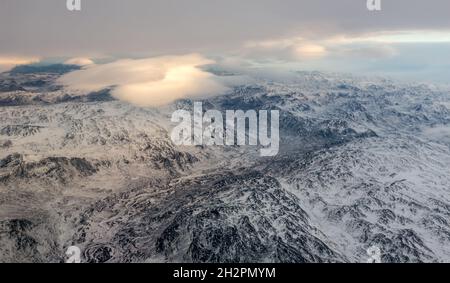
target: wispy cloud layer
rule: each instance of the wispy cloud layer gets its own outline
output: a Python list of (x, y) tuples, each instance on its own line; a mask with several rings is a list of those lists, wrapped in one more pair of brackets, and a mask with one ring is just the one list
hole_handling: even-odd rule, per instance
[[(100, 58), (145, 58), (162, 55), (200, 53), (210, 56), (235, 57), (253, 64), (298, 64), (294, 67), (306, 69), (354, 72), (376, 71), (380, 74), (400, 73), (422, 78), (449, 80), (450, 68), (450, 57), (448, 50), (450, 43), (450, 23), (448, 15), (450, 0), (407, 0), (383, 1), (382, 10), (375, 12), (368, 11), (365, 0), (285, 0), (281, 1), (269, 0), (202, 0), (190, 1), (168, 0), (107, 0), (85, 1), (80, 12), (68, 12), (63, 1), (46, 0), (34, 1), (17, 0), (13, 1), (0, 1), (0, 54), (18, 54), (25, 56), (48, 58), (78, 57), (67, 62), (94, 69), (89, 58), (95, 58), (98, 63)], [(2, 64), (0, 70), (10, 68), (15, 64)]]
[(247, 57), (283, 60), (291, 61), (295, 60), (302, 61), (323, 59), (324, 57), (335, 58), (342, 57), (347, 58), (351, 57), (371, 59), (386, 58), (394, 56), (397, 54), (396, 46), (402, 44), (406, 45), (450, 43), (450, 31), (444, 31), (411, 30), (407, 31), (393, 31), (363, 34), (357, 35), (335, 35), (326, 37), (312, 38), (307, 38), (299, 36), (288, 37), (247, 42), (244, 46), (242, 54)]
[(0, 54), (17, 54), (36, 55), (46, 57), (83, 56), (87, 54), (102, 54), (108, 56), (114, 54), (144, 57), (166, 54), (184, 54), (209, 51), (220, 52), (231, 50), (240, 46), (246, 41), (260, 41), (265, 39), (300, 35), (306, 38), (323, 38), (338, 34), (359, 35), (373, 32), (418, 29), (439, 31), (450, 29), (448, 13), (450, 9), (450, 0), (405, 0), (383, 1), (382, 10), (376, 13), (367, 11), (366, 0), (284, 0), (280, 1), (272, 0), (200, 0), (190, 1), (168, 0), (106, 0), (84, 1), (81, 12), (68, 12), (64, 1), (46, 0), (33, 1), (25, 0), (0, 1)]
[(252, 60), (261, 64), (269, 64), (291, 68), (313, 70), (353, 72), (357, 73), (392, 76), (397, 78), (449, 83), (450, 63), (450, 54), (446, 51), (450, 46), (450, 31), (416, 30), (400, 30), (396, 31), (382, 31), (359, 34), (340, 34), (322, 37), (313, 37), (297, 36), (276, 38), (247, 42), (241, 52), (236, 52), (238, 57)]

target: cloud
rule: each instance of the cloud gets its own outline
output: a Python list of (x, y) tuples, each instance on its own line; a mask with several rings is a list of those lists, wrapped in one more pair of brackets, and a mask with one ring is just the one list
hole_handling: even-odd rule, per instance
[[(86, 56), (113, 58), (145, 58), (170, 54), (186, 54), (197, 52), (211, 56), (235, 56), (254, 61), (258, 64), (265, 63), (272, 64), (301, 63), (303, 69), (326, 70), (335, 71), (340, 70), (360, 72), (364, 69), (373, 69), (372, 64), (382, 73), (395, 64), (404, 69), (415, 70), (411, 66), (420, 64), (435, 68), (432, 78), (437, 74), (441, 77), (449, 77), (448, 49), (443, 48), (444, 44), (450, 43), (450, 23), (448, 16), (450, 0), (407, 0), (383, 1), (382, 12), (368, 12), (365, 0), (285, 0), (281, 1), (267, 0), (196, 0), (199, 5), (193, 5), (191, 1), (165, 0), (135, 0), (131, 1), (113, 0), (86, 1), (80, 13), (68, 12), (64, 2), (56, 5), (55, 0), (23, 1), (0, 1), (0, 54), (20, 54), (24, 56), (38, 56), (42, 58), (62, 58)], [(435, 61), (435, 53), (444, 56), (443, 60)], [(249, 41), (257, 43), (252, 46), (243, 46)], [(410, 48), (414, 48), (414, 57), (410, 55)]]
[(374, 59), (390, 58), (398, 54), (398, 52), (393, 46), (387, 45), (372, 45), (374, 46), (368, 45), (370, 46), (357, 46), (345, 48), (340, 49), (338, 53), (339, 56), (348, 57), (346, 58), (355, 57)]
[(398, 43), (446, 43), (450, 42), (450, 30), (443, 31), (429, 30), (399, 30), (397, 31), (389, 31), (373, 33), (364, 37), (360, 37), (360, 40), (373, 41), (377, 42)]
[[(243, 57), (256, 59), (260, 60), (264, 57), (264, 61), (274, 60), (289, 61), (296, 61), (300, 62), (327, 59), (345, 58), (346, 59), (357, 58), (370, 59), (389, 58), (398, 54), (395, 45), (400, 41), (391, 41), (397, 36), (393, 33), (382, 33), (375, 35), (368, 35), (352, 36), (338, 35), (315, 39), (296, 36), (288, 38), (272, 39), (255, 42), (247, 42), (244, 46), (245, 51), (242, 53)], [(411, 40), (415, 37), (420, 39), (420, 33), (399, 33), (400, 39), (403, 35), (405, 40)]]
[(110, 63), (99, 65), (87, 65), (84, 69), (72, 72), (61, 77), (58, 81), (70, 89), (88, 92), (98, 91), (107, 88), (112, 87), (112, 95), (118, 99), (140, 106), (161, 106), (182, 98), (192, 98), (215, 95), (222, 93), (228, 89), (212, 74), (206, 72), (198, 67), (215, 62), (196, 54), (191, 54), (182, 56), (166, 56), (135, 60), (129, 59), (121, 60)]
[(415, 29), (437, 30), (450, 30), (450, 22), (448, 16), (450, 0), (407, 0), (383, 1), (382, 11), (374, 13), (367, 10), (366, 0), (342, 0), (338, 1), (322, 0), (285, 0), (281, 1), (267, 0), (202, 0), (190, 1), (168, 0), (106, 0), (86, 1), (82, 5), (82, 13), (67, 12), (65, 1), (46, 0), (32, 1), (18, 0), (20, 1), (0, 1), (0, 54), (22, 54), (33, 55), (39, 49), (39, 56), (48, 57), (84, 56), (82, 54), (98, 54), (148, 57), (163, 54), (187, 54), (193, 52), (210, 52), (218, 53), (233, 50), (249, 40), (255, 41), (299, 34), (306, 38), (319, 38), (338, 34), (357, 35), (373, 32)]
[(293, 60), (301, 60), (318, 59), (327, 55), (327, 51), (326, 47), (318, 42), (314, 42), (301, 37), (293, 37), (289, 38), (273, 39), (258, 41), (251, 41), (244, 44), (244, 49), (243, 56), (258, 59), (264, 58), (268, 59), (292, 61)]
[[(238, 70), (248, 66), (254, 70), (259, 69), (309, 70), (354, 73), (368, 75), (385, 76), (409, 81), (414, 80), (442, 83), (449, 83), (450, 63), (450, 56), (448, 52), (450, 45), (450, 31), (419, 30), (380, 31), (361, 34), (341, 34), (326, 36), (306, 36), (300, 33), (289, 37), (269, 38), (258, 41), (248, 41), (243, 47), (241, 52), (235, 51), (233, 61), (227, 60), (224, 61), (232, 63), (231, 67)], [(244, 63), (239, 67), (239, 59)]]
[(89, 65), (93, 65), (94, 63), (90, 58), (80, 57), (74, 57), (76, 58), (72, 58), (64, 62), (64, 64), (71, 65), (85, 66)]
[(3, 56), (5, 57), (0, 57), (0, 72), (3, 72), (8, 71), (16, 66), (21, 65), (35, 63), (39, 62), (40, 59), (36, 57), (27, 57), (7, 56)]
[(317, 44), (309, 43), (305, 43), (307, 44), (301, 44), (295, 47), (295, 53), (298, 58), (303, 58), (310, 59), (314, 58), (315, 59), (324, 57), (327, 53), (327, 51), (325, 47), (321, 45)]

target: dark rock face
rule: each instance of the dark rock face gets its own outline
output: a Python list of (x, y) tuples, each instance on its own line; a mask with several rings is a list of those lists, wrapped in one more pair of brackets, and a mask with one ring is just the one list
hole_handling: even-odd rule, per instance
[(19, 84), (16, 81), (12, 80), (10, 81), (6, 81), (1, 84), (0, 85), (0, 92), (6, 92), (21, 91), (25, 91), (25, 89)]
[[(55, 236), (55, 228), (48, 224), (49, 220), (48, 215), (36, 213), (33, 220), (25, 219), (18, 219), (0, 220), (0, 233), (2, 244), (2, 256), (0, 262), (22, 262), (31, 263), (54, 262), (60, 262), (64, 259), (56, 252), (57, 248), (57, 240)], [(43, 246), (49, 247), (49, 249), (42, 250)], [(41, 217), (38, 220), (36, 216)]]
[(10, 155), (0, 161), (0, 181), (10, 181), (14, 179), (49, 179), (63, 183), (68, 183), (75, 177), (86, 177), (94, 174), (98, 171), (90, 162), (83, 158), (48, 157), (38, 162), (24, 162), (22, 155), (16, 153), (11, 155)]
[[(164, 187), (154, 189), (155, 193), (162, 190), (167, 197), (158, 197), (158, 202), (150, 203), (140, 197), (141, 191), (124, 196), (113, 196), (95, 204), (83, 219), (77, 242), (84, 242), (89, 250), (100, 240), (87, 237), (96, 229), (97, 217), (95, 211), (111, 214), (127, 215), (127, 220), (124, 226), (119, 226), (111, 241), (118, 250), (113, 261), (122, 260), (133, 262), (145, 261), (150, 258), (159, 258), (170, 261), (207, 262), (259, 262), (263, 257), (265, 261), (280, 262), (327, 262), (344, 260), (339, 254), (328, 247), (320, 238), (324, 237), (311, 227), (306, 212), (297, 204), (298, 200), (294, 196), (283, 191), (276, 179), (264, 176), (257, 172), (247, 172), (237, 175), (231, 173), (214, 175), (191, 179)], [(121, 210), (122, 202), (131, 209), (125, 212)], [(139, 250), (135, 247), (146, 247)]]
[(3, 228), (8, 232), (8, 237), (14, 239), (15, 239), (15, 243), (17, 251), (29, 251), (36, 252), (37, 245), (37, 241), (28, 235), (26, 234), (34, 227), (33, 223), (27, 220), (19, 219), (16, 219), (8, 221), (2, 223)]
[(16, 153), (11, 155), (10, 155), (0, 161), (0, 168), (14, 167), (19, 166), (21, 165), (23, 161), (23, 157), (20, 154)]
[(85, 176), (89, 176), (96, 173), (97, 171), (97, 169), (89, 162), (86, 159), (82, 158), (73, 158), (69, 159), (70, 166), (71, 164), (81, 175)]
[(97, 92), (89, 93), (90, 94), (79, 96), (81, 95), (72, 95), (66, 94), (56, 99), (55, 103), (76, 102), (94, 102), (98, 101), (102, 102), (107, 101), (112, 101), (116, 99), (110, 95), (110, 90), (108, 89)]
[(109, 261), (112, 258), (113, 254), (113, 249), (110, 247), (106, 245), (95, 245), (97, 246), (92, 246), (85, 250), (84, 257), (85, 258), (87, 263), (105, 263)]
[(8, 125), (0, 130), (0, 134), (2, 135), (11, 136), (28, 136), (33, 135), (39, 132), (42, 128), (41, 126), (25, 125)]
[(75, 70), (79, 70), (80, 68), (81, 67), (75, 65), (57, 64), (45, 65), (41, 65), (35, 64), (37, 65), (24, 65), (18, 66), (12, 69), (10, 72), (12, 75), (31, 74), (37, 74), (44, 73), (57, 74), (61, 75)]
[(29, 100), (26, 98), (19, 96), (9, 96), (7, 97), (0, 97), (0, 106), (15, 106), (24, 105), (28, 104)]
[(23, 157), (19, 154), (12, 154), (14, 155), (10, 155), (5, 158), (0, 160), (0, 182), (5, 182), (12, 177), (17, 176), (21, 174), (21, 167), (23, 163)]
[(6, 140), (4, 141), (0, 141), (0, 148), (7, 148), (12, 146), (13, 144), (11, 140)]

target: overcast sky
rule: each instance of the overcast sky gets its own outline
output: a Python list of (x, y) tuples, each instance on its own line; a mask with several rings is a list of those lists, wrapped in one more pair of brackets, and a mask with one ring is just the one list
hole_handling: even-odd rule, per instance
[(0, 65), (52, 57), (115, 58), (140, 58), (162, 55), (178, 55), (197, 53), (205, 55), (234, 56), (251, 60), (271, 59), (281, 62), (298, 62), (311, 68), (336, 70), (344, 64), (349, 71), (362, 69), (380, 70), (387, 73), (404, 72), (414, 70), (424, 73), (433, 73), (435, 78), (438, 68), (441, 77), (447, 78), (450, 62), (450, 0), (382, 0), (382, 12), (369, 12), (366, 7), (366, 0), (142, 0), (82, 0), (82, 12), (71, 12), (66, 10), (66, 0), (0, 0)]

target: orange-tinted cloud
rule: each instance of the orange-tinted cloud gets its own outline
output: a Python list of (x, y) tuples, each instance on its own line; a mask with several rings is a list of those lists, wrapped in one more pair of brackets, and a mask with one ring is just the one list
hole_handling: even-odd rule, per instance
[(87, 65), (84, 69), (67, 74), (60, 78), (59, 82), (65, 85), (70, 89), (80, 90), (86, 92), (98, 91), (109, 87), (113, 88), (112, 95), (118, 99), (140, 106), (158, 106), (166, 104), (182, 98), (191, 98), (214, 95), (224, 92), (227, 88), (217, 81), (216, 77), (212, 74), (204, 71), (198, 67), (214, 62), (197, 54), (191, 54), (182, 56), (167, 56), (133, 60), (129, 59), (121, 60), (110, 63), (99, 65)]

